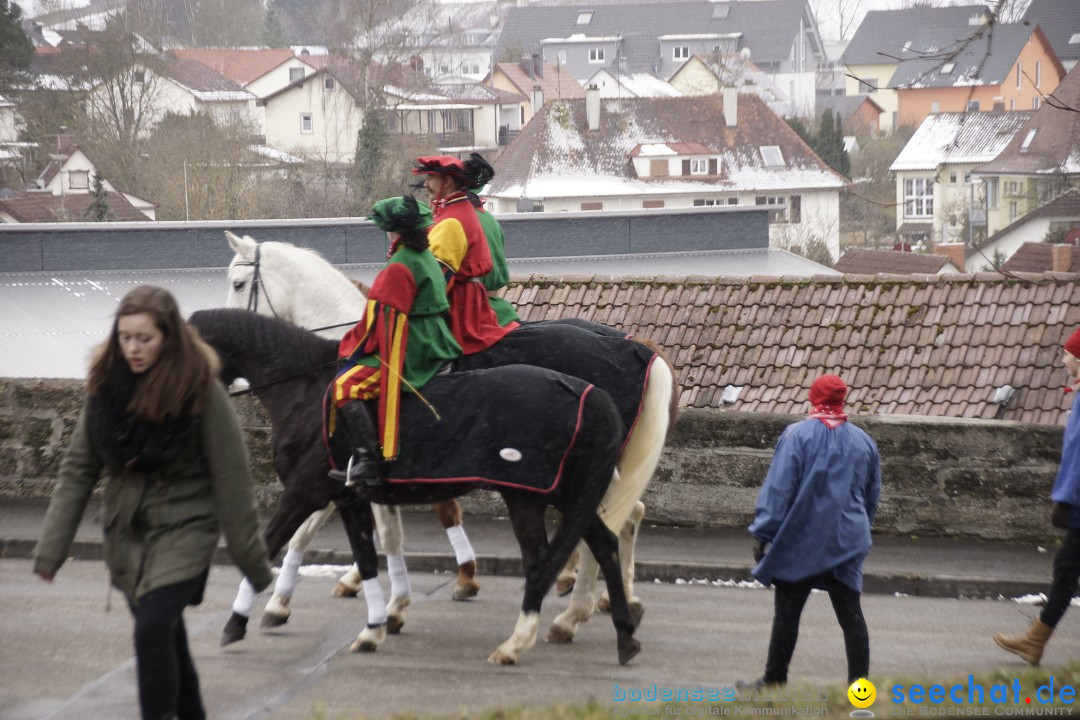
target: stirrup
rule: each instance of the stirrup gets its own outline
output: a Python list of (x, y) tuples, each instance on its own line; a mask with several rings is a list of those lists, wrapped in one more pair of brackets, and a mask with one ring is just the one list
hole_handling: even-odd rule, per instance
[(362, 486), (375, 487), (382, 485), (382, 478), (376, 461), (366, 459), (362, 461), (363, 465), (370, 466), (374, 464), (376, 469), (375, 473), (361, 474), (355, 476), (357, 461), (355, 452), (350, 455), (345, 471), (334, 469), (330, 470), (328, 474), (330, 478), (339, 481), (344, 480), (344, 486), (351, 488)]

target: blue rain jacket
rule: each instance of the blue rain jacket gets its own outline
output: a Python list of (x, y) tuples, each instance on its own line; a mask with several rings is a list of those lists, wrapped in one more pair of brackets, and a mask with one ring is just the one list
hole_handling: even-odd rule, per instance
[(1069, 528), (1080, 529), (1080, 413), (1077, 406), (1080, 401), (1080, 393), (1076, 393), (1066, 426), (1060, 463), (1058, 472), (1051, 494), (1053, 501), (1074, 506), (1069, 518)]
[(876, 444), (864, 431), (847, 421), (832, 430), (818, 419), (810, 418), (788, 426), (778, 440), (771, 466), (757, 499), (756, 518), (748, 528), (755, 538), (771, 543), (764, 558), (751, 573), (766, 586), (775, 579), (796, 582), (831, 571), (840, 581), (861, 592), (862, 586), (862, 564), (872, 544), (870, 531), (880, 496), (880, 463)]

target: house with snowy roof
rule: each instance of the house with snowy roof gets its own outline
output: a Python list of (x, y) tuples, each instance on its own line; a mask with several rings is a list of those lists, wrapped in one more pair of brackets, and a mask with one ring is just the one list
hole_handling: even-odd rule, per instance
[(600, 99), (598, 90), (591, 89), (584, 100), (550, 101), (493, 163), (497, 175), (484, 193), (496, 214), (536, 211), (578, 212), (726, 206), (765, 206), (772, 209), (769, 232), (771, 245), (780, 249), (822, 242), (835, 260), (839, 253), (839, 192), (848, 181), (828, 167), (757, 95), (737, 94), (732, 89), (722, 95), (663, 98)]
[(508, 143), (521, 130), (522, 104), (527, 99), (519, 93), (479, 83), (436, 84), (415, 90), (390, 85), (384, 86), (383, 92), (387, 107), (394, 119), (387, 129), (391, 132), (429, 136), (442, 154), (456, 155), (493, 150)]
[(768, 75), (748, 58), (752, 54), (748, 51), (731, 54), (713, 53), (707, 56), (695, 55), (686, 60), (667, 80), (670, 84), (685, 95), (702, 95), (719, 93), (726, 87), (736, 87), (740, 93), (756, 93), (781, 117), (798, 115), (797, 109), (786, 92), (770, 79)]
[(1038, 109), (994, 158), (973, 170), (986, 186), (988, 232), (993, 234), (1058, 196), (1067, 189), (1080, 187), (1080, 113), (1073, 111), (1080, 106), (1080, 69), (1074, 68), (1052, 92), (1051, 99)]
[(600, 69), (584, 82), (584, 87), (595, 86), (599, 89), (601, 98), (665, 97), (675, 97), (683, 94), (668, 82), (647, 73), (637, 73), (627, 74), (619, 73), (606, 69)]
[(928, 115), (940, 112), (1037, 110), (1045, 93), (1056, 87), (1066, 73), (1041, 29), (1021, 24), (993, 24), (979, 25), (966, 35), (958, 36), (955, 28), (926, 27), (917, 32), (900, 54), (901, 61), (888, 84), (897, 91), (897, 124), (916, 127)]
[(911, 46), (916, 35), (926, 28), (948, 29), (955, 38), (963, 38), (989, 21), (991, 15), (983, 4), (950, 7), (919, 6), (894, 10), (874, 10), (867, 12), (841, 56), (841, 62), (846, 69), (845, 94), (849, 96), (869, 94), (882, 109), (881, 130), (891, 132), (897, 123), (898, 97), (891, 81), (899, 66), (902, 54)]
[[(973, 176), (973, 169), (996, 157), (1012, 140), (1032, 114), (1028, 112), (976, 113), (955, 112), (930, 115), (924, 120), (890, 167), (896, 182), (896, 229), (902, 240), (913, 244), (921, 240), (935, 246), (954, 243), (970, 245), (977, 227), (985, 237), (986, 199), (983, 184)], [(962, 258), (953, 261), (962, 267), (963, 262)]]
[[(584, 88), (562, 65), (541, 62), (539, 55), (524, 58), (517, 63), (497, 63), (491, 74), (484, 78), (481, 84), (521, 96), (517, 129), (525, 126), (546, 101), (563, 98), (568, 99), (577, 99), (584, 98)], [(504, 123), (508, 130), (511, 125)]]
[(791, 98), (799, 115), (813, 115), (818, 70), (826, 61), (825, 49), (807, 0), (758, 0), (754, 2), (652, 2), (582, 6), (560, 5), (550, 6), (528, 5), (508, 8), (495, 52), (497, 57), (511, 51), (525, 54), (540, 53), (545, 62), (557, 62), (583, 82), (603, 68), (614, 74), (648, 73), (660, 78), (668, 78), (693, 55), (730, 55), (746, 51), (753, 62)]

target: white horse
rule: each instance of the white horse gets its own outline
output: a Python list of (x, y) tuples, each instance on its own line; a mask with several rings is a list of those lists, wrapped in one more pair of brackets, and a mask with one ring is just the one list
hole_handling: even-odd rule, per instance
[[(322, 327), (342, 320), (342, 308), (352, 308), (349, 319), (356, 320), (365, 301), (359, 290), (336, 268), (316, 253), (279, 242), (256, 243), (249, 238), (230, 237), (230, 243), (237, 254), (229, 270), (231, 289), (230, 307), (246, 307), (255, 271), (259, 271), (261, 291), (272, 299), (274, 311), (281, 317), (296, 318), (295, 323), (311, 328)], [(640, 499), (658, 463), (675, 410), (675, 370), (661, 355), (650, 366), (639, 416), (621, 452), (616, 479), (603, 505), (611, 517), (628, 518), (625, 523), (613, 528), (619, 536), (619, 551), (626, 594), (636, 619), (640, 619), (643, 610), (641, 602), (633, 593), (634, 553), (638, 529), (645, 511)], [(599, 567), (583, 544), (579, 553), (581, 564), (568, 608), (555, 619), (547, 638), (550, 643), (571, 642), (579, 623), (589, 619), (596, 606), (594, 593)], [(271, 311), (260, 304), (253, 309), (267, 313)], [(611, 507), (613, 501), (622, 507)], [(261, 247), (261, 259), (256, 255)]]
[[(321, 329), (320, 334), (337, 340), (360, 319), (367, 301), (356, 284), (331, 266), (316, 252), (281, 243), (262, 243), (225, 231), (228, 242), (236, 254), (229, 266), (229, 289), (225, 307), (251, 310), (278, 318), (307, 329)], [(404, 623), (404, 611), (411, 603), (411, 592), (403, 552), (404, 538), (399, 508), (372, 504), (379, 540), (387, 557), (387, 565), (391, 583), (391, 596), (387, 606), (387, 632), (398, 632)], [(335, 511), (332, 504), (305, 521), (291, 539), (273, 593), (264, 610), (262, 625), (272, 627), (285, 624), (291, 612), (291, 601), (303, 555), (320, 528)], [(459, 565), (458, 578), (453, 594), (454, 600), (464, 600), (477, 595), (475, 554), (461, 524), (461, 512), (456, 500), (436, 504), (436, 512), (445, 527)], [(332, 594), (340, 596), (355, 596), (363, 585), (355, 564), (339, 581)], [(232, 609), (248, 618), (254, 605), (254, 593), (243, 584)]]

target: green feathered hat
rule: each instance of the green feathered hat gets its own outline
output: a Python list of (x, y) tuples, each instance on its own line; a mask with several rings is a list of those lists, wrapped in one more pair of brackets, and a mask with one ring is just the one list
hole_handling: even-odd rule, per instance
[(398, 196), (383, 199), (376, 202), (368, 216), (376, 226), (385, 231), (391, 232), (402, 233), (426, 228), (434, 224), (432, 210), (425, 204), (418, 201), (412, 196)]

